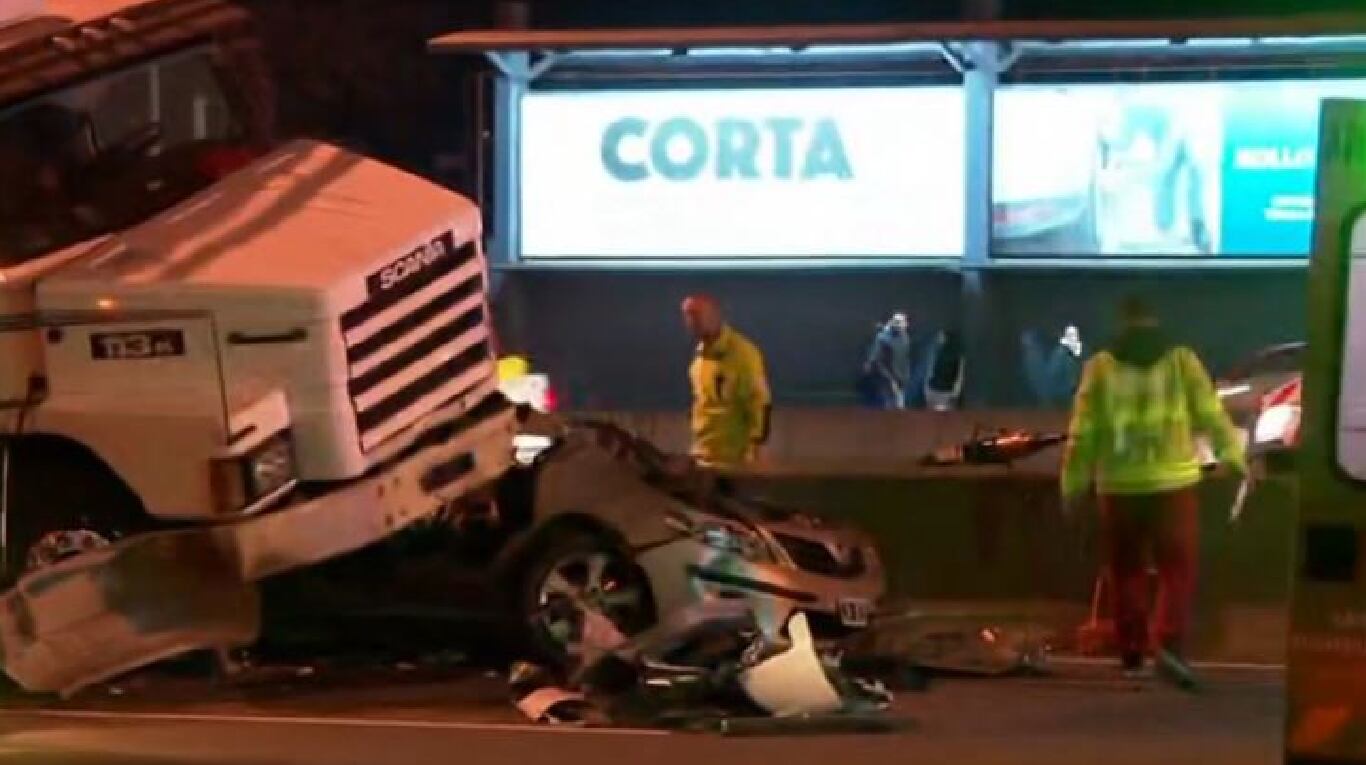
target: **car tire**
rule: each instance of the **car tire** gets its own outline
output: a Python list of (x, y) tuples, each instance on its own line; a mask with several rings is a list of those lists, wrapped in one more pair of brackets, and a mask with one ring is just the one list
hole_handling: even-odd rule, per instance
[(620, 547), (604, 537), (577, 532), (549, 541), (530, 557), (517, 591), (516, 616), (528, 650), (537, 658), (562, 667), (573, 666), (581, 657), (585, 609), (598, 608), (624, 636), (634, 635), (652, 626), (656, 616), (649, 582), (645, 573)]

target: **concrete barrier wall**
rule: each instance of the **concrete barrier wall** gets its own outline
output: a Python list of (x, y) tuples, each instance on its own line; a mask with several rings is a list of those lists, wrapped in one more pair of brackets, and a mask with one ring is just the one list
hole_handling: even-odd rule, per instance
[[(1063, 516), (1054, 483), (1043, 479), (1015, 478), (983, 481), (964, 479), (787, 477), (751, 478), (740, 483), (745, 490), (859, 525), (876, 536), (881, 546), (892, 591), (901, 596), (926, 599), (1041, 598), (1052, 600), (1086, 600), (1099, 564), (1097, 518), (1093, 508), (1084, 508), (1072, 519)], [(1231, 481), (1211, 481), (1202, 487), (1202, 581), (1208, 599), (1265, 604), (1282, 603), (1288, 596), (1294, 521), (1294, 486), (1288, 481), (1266, 481), (1257, 488), (1240, 523), (1231, 525), (1226, 514), (1236, 488)]]
[[(738, 481), (744, 490), (859, 525), (879, 539), (893, 600), (914, 603), (1027, 603), (1070, 604), (1070, 614), (1084, 614), (1100, 564), (1095, 508), (1086, 508), (1070, 521), (1062, 514), (1056, 486), (1057, 451), (1013, 469), (931, 470), (914, 464), (921, 454), (941, 443), (966, 438), (976, 425), (1055, 429), (1066, 424), (1058, 413), (1006, 412), (937, 414), (784, 410), (777, 415), (768, 461)], [(1204, 654), (1243, 660), (1276, 661), (1284, 644), (1284, 612), (1290, 588), (1296, 505), (1294, 481), (1283, 479), (1260, 483), (1238, 525), (1229, 525), (1228, 512), (1237, 486), (1230, 480), (1208, 481), (1202, 488), (1202, 564), (1196, 642)], [(672, 450), (686, 449), (686, 419), (679, 413), (605, 415)]]
[[(1055, 482), (1049, 478), (1021, 476), (983, 480), (960, 477), (858, 478), (793, 476), (754, 477), (741, 483), (744, 490), (856, 524), (877, 537), (887, 570), (891, 601), (928, 609), (947, 602), (959, 608), (966, 604), (1047, 604), (1046, 609), (1027, 608), (1036, 618), (1068, 631), (1084, 620), (1100, 562), (1095, 508), (1084, 508), (1071, 520), (1061, 514)], [(1293, 481), (1281, 480), (1260, 483), (1238, 525), (1230, 525), (1227, 512), (1236, 488), (1232, 481), (1211, 481), (1202, 487), (1201, 562), (1199, 598), (1191, 645), (1201, 656), (1240, 661), (1276, 662), (1283, 656), (1295, 526), (1295, 491)], [(1068, 613), (1068, 621), (1058, 624), (1050, 614)]]
[[(1000, 410), (936, 413), (916, 410), (887, 412), (853, 408), (781, 408), (774, 411), (770, 441), (765, 447), (763, 464), (755, 467), (757, 472), (906, 475), (924, 455), (941, 446), (957, 444), (973, 436), (974, 432), (1016, 427), (1031, 431), (1064, 432), (1067, 425), (1067, 413), (1042, 410)], [(668, 411), (664, 412), (607, 412), (583, 414), (617, 423), (646, 438), (667, 451), (686, 452), (689, 444), (687, 413)], [(1055, 449), (1015, 465), (1015, 471), (1038, 475), (1056, 475), (1061, 452)]]
[(1179, 340), (1195, 349), (1209, 368), (1221, 371), (1265, 345), (1304, 338), (1305, 269), (993, 269), (978, 273), (970, 290), (956, 271), (894, 265), (886, 268), (698, 268), (656, 269), (529, 269), (503, 272), (494, 312), (503, 349), (529, 355), (537, 369), (551, 375), (565, 405), (576, 409), (619, 410), (682, 409), (688, 402), (686, 370), (694, 345), (682, 327), (676, 309), (684, 295), (704, 291), (720, 299), (733, 323), (764, 352), (774, 393), (781, 406), (857, 405), (857, 380), (877, 323), (898, 309), (908, 312), (917, 341), (926, 344), (938, 329), (962, 328), (968, 352), (966, 395), (972, 406), (1005, 407), (1032, 403), (1021, 348), (1021, 332), (1031, 329), (1048, 339), (1068, 324), (1079, 326), (1089, 349), (1110, 341), (1116, 305), (1128, 293), (1148, 296)]

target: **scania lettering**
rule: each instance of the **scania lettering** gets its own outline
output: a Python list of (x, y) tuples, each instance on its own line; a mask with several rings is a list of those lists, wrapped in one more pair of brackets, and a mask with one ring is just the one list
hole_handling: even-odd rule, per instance
[(379, 291), (387, 291), (411, 276), (431, 266), (439, 260), (451, 253), (453, 236), (448, 232), (421, 246), (409, 254), (379, 272)]
[(178, 652), (249, 644), (260, 634), (259, 581), (356, 551), (426, 519), (486, 506), (486, 488), (512, 464), (514, 412), (499, 393), (490, 337), (479, 209), (461, 196), (368, 158), (318, 141), (274, 142), (266, 77), (248, 13), (227, 0), (48, 0), (21, 17), (0, 12), (0, 342), (0, 578), (0, 665), (23, 689), (64, 693)]
[(601, 154), (604, 169), (611, 177), (624, 182), (638, 182), (654, 177), (677, 182), (693, 181), (706, 175), (722, 180), (760, 180), (765, 178), (808, 181), (853, 179), (853, 171), (837, 122), (829, 117), (811, 120), (785, 116), (756, 120), (734, 117), (721, 119), (706, 125), (692, 118), (677, 116), (654, 124), (640, 117), (624, 117), (609, 124), (602, 133)]

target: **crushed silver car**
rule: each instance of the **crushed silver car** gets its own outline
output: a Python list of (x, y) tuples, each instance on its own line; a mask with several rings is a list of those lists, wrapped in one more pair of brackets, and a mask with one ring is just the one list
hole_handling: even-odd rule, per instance
[(518, 611), (540, 648), (574, 656), (582, 647), (584, 606), (602, 611), (626, 632), (641, 631), (662, 616), (712, 597), (747, 601), (765, 631), (778, 632), (794, 613), (805, 613), (819, 639), (842, 638), (867, 627), (886, 584), (876, 547), (867, 535), (843, 525), (735, 493), (724, 478), (698, 468), (686, 457), (666, 455), (645, 440), (609, 423), (545, 418), (538, 427), (546, 445), (512, 481), (523, 481), (521, 509), (503, 503), (502, 514), (522, 515), (525, 526), (503, 551), (504, 564), (518, 572)]

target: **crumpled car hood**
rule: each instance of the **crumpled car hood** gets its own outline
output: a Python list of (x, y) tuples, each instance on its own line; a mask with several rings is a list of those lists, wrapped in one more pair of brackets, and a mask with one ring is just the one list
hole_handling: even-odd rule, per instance
[(732, 519), (741, 521), (752, 527), (762, 526), (766, 528), (802, 531), (848, 532), (852, 533), (852, 528), (842, 523), (825, 519), (813, 514), (760, 498), (729, 495), (721, 495), (714, 498), (708, 507), (697, 509), (707, 512), (712, 512)]

